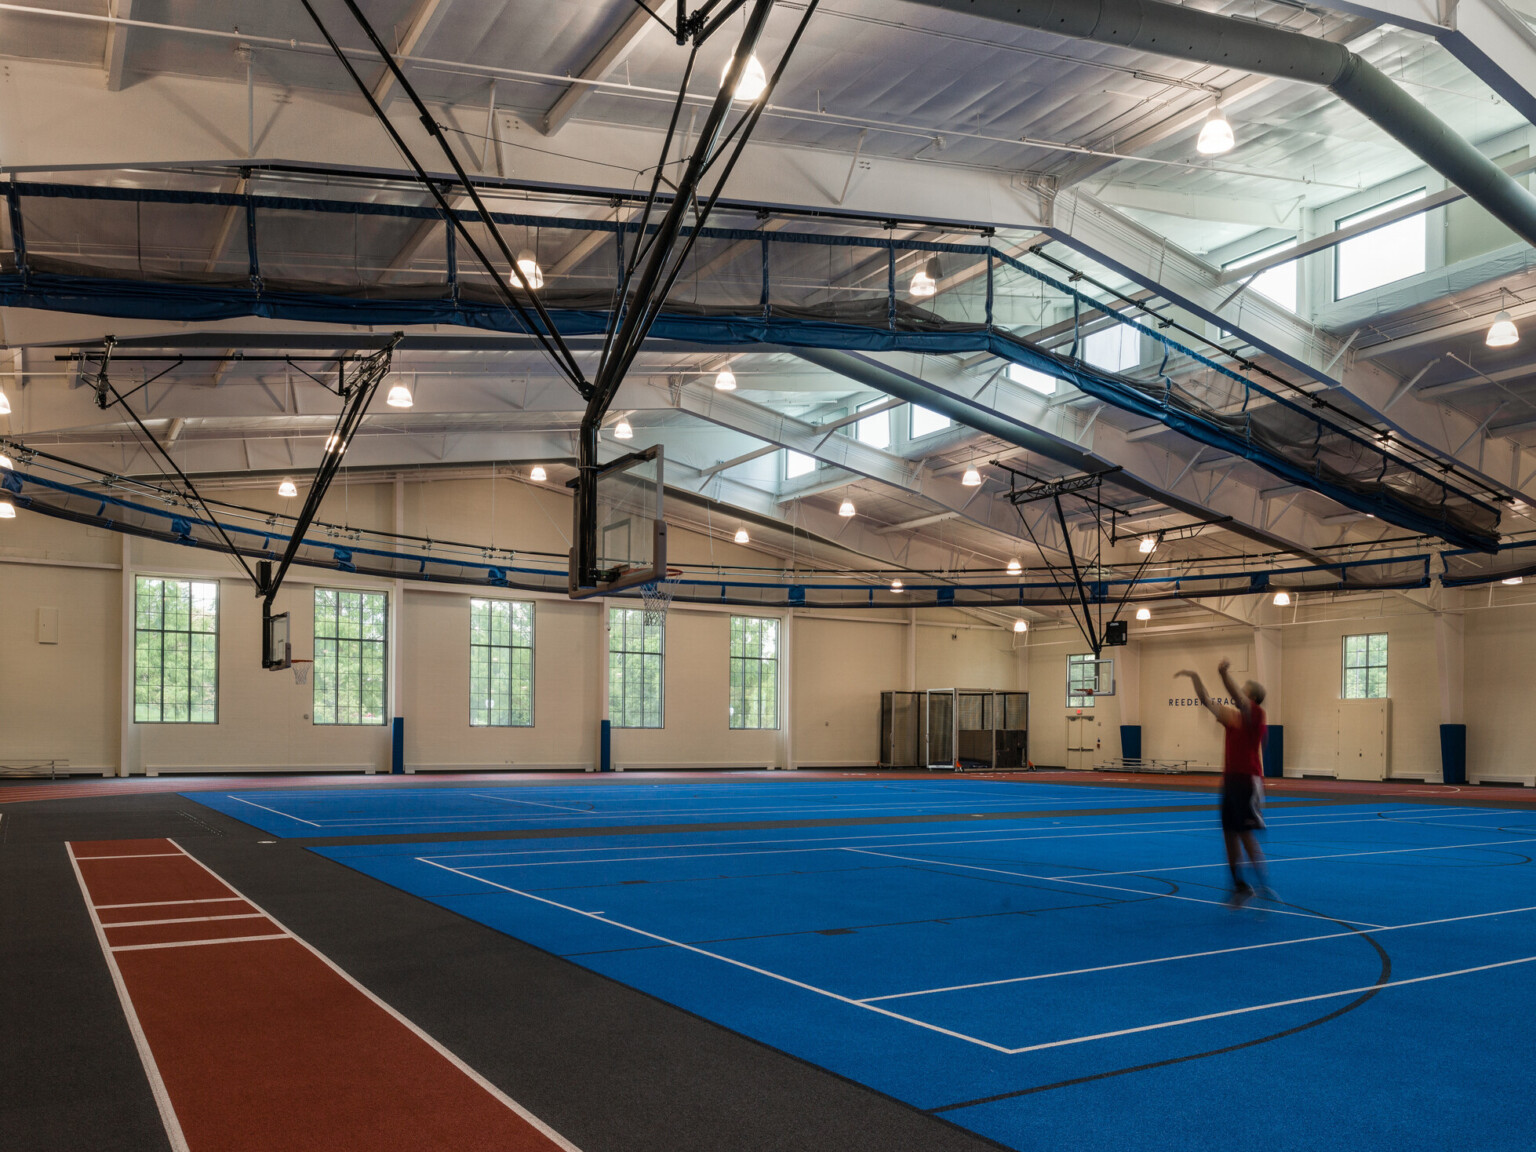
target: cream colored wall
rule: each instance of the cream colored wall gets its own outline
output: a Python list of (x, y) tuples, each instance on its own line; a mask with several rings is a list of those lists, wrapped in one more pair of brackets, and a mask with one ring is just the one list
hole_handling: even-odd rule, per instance
[[(947, 624), (923, 612), (923, 622), (916, 630), (916, 689), (979, 688), (1002, 690), (1018, 690), (1020, 664), (1012, 632), (989, 626), (978, 626), (973, 618), (954, 619)], [(901, 687), (898, 682), (885, 687)]]
[[(0, 529), (0, 757), (65, 757), (79, 770), (116, 770), (124, 751), (133, 770), (388, 768), (389, 728), (317, 727), (310, 722), (311, 689), (259, 668), (259, 604), (234, 562), (206, 551), (128, 538), (126, 575), (122, 573), (125, 537), (25, 513)], [(924, 610), (914, 630), (907, 612), (796, 613), (786, 675), (791, 731), (731, 731), (728, 726), (728, 612), (677, 607), (669, 619), (665, 729), (614, 732), (613, 756), (619, 766), (740, 766), (778, 764), (866, 766), (878, 759), (878, 693), (912, 682), (915, 687), (1027, 688), (1031, 694), (1031, 759), (1038, 765), (1065, 764), (1065, 668), (1067, 654), (1087, 649), (1072, 629), (1037, 627), (1025, 636), (983, 627), (964, 613)], [(406, 721), (406, 760), (412, 767), (589, 766), (596, 764), (604, 643), (600, 604), (536, 596), (535, 726), (530, 729), (471, 729), (468, 724), (468, 601), (493, 591), (406, 584), (402, 600), (394, 582), (295, 568), (277, 604), (291, 613), (296, 654), (312, 654), (312, 590), (317, 584), (376, 588), (389, 594), (405, 669), (397, 689)], [(1332, 768), (1343, 635), (1381, 630), (1388, 632), (1394, 775), (1439, 777), (1440, 697), (1433, 614), (1399, 596), (1307, 604), (1279, 619), (1287, 769), (1302, 771)], [(123, 583), (139, 573), (216, 579), (221, 583), (220, 722), (213, 726), (120, 724)], [(1536, 778), (1536, 710), (1525, 705), (1526, 687), (1536, 679), (1536, 589), (1522, 586), (1448, 595), (1444, 604), (1464, 619), (1469, 773)], [(403, 485), (405, 532), (479, 542), (554, 553), (566, 549), (570, 503), (564, 492), (503, 480), (414, 482)], [(1141, 663), (1139, 703), (1144, 755), (1219, 763), (1220, 733), (1202, 710), (1167, 703), (1190, 693), (1172, 673), (1193, 664), (1215, 688), (1215, 661), (1230, 654), (1243, 676), (1255, 660), (1250, 631), (1229, 628), (1162, 634), (1149, 629), (1134, 641)], [(363, 527), (391, 528), (395, 517), (395, 488), (376, 484), (337, 488), (321, 516)], [(750, 548), (677, 531), (672, 554), (692, 562), (768, 563)], [(1100, 699), (1091, 713), (1102, 758), (1118, 755), (1123, 696)], [(37, 609), (59, 609), (60, 644), (37, 644)], [(239, 491), (230, 497), (253, 506), (281, 506), (269, 492)]]
[[(1536, 713), (1532, 690), (1536, 683), (1536, 601), (1465, 613), (1465, 714), (1469, 779), (1481, 776), (1536, 779)], [(1514, 602), (1523, 589), (1496, 590), (1502, 599)]]
[[(72, 771), (105, 771), (115, 766), (118, 758), (121, 574), (113, 569), (0, 562), (0, 763), (27, 758), (68, 759)], [(84, 540), (84, 529), (70, 525), (49, 551), (76, 556), (95, 553), (94, 541)], [(58, 643), (38, 643), (38, 611), (44, 608), (58, 610)], [(108, 563), (104, 559), (77, 563)]]
[[(778, 767), (778, 730), (732, 730), (729, 726), (729, 675), (730, 613), (673, 608), (667, 615), (663, 729), (612, 729), (612, 755), (615, 768), (663, 768), (673, 766), (710, 765), (721, 767)], [(752, 615), (780, 617), (780, 613), (756, 612)]]
[(907, 623), (893, 619), (832, 620), (820, 617), (796, 618), (794, 658), (796, 673), (792, 711), (796, 761), (803, 766), (865, 766), (877, 763), (879, 751), (879, 692), (901, 687), (906, 672)]

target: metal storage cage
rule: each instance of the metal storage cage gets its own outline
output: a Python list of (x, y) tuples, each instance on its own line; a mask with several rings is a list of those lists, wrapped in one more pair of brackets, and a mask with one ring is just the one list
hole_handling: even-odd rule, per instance
[(921, 768), (926, 766), (924, 710), (923, 693), (914, 691), (886, 691), (881, 693), (881, 716), (879, 766), (883, 768)]
[(972, 689), (919, 691), (886, 691), (881, 696), (880, 768), (927, 768), (931, 770), (1016, 770), (1028, 767), (1028, 693)]

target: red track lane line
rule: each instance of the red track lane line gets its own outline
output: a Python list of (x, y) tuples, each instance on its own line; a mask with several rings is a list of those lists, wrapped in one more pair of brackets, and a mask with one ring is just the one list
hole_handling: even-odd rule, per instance
[[(181, 872), (147, 872), (148, 861), (78, 859), (74, 851), (99, 852), (102, 842), (70, 846), (71, 858), (175, 1152), (270, 1152), (324, 1148), (331, 1152), (578, 1152), (555, 1133), (174, 843), (158, 842), (181, 857)], [(263, 917), (112, 929), (99, 921), (96, 904), (110, 903), (171, 910), (170, 916), (197, 915), (210, 904), (162, 903), (160, 897), (186, 887), (188, 867)], [(214, 938), (112, 946), (125, 933), (166, 930), (179, 933), (210, 931)], [(137, 891), (125, 898), (126, 883), (107, 869), (130, 872)], [(111, 890), (112, 900), (101, 900), (97, 890)]]

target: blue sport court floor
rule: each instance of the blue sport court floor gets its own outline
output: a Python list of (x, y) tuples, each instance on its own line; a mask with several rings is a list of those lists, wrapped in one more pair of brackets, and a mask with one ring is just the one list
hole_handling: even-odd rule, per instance
[[(322, 839), (311, 851), (1015, 1149), (1529, 1149), (1536, 1145), (1536, 1108), (1524, 1083), (1536, 1060), (1536, 811), (1375, 801), (1273, 804), (1264, 841), (1278, 898), (1232, 910), (1211, 793), (942, 778), (935, 780), (408, 788), (368, 793), (312, 789), (190, 796), (277, 836)], [(506, 833), (455, 842), (454, 833)]]

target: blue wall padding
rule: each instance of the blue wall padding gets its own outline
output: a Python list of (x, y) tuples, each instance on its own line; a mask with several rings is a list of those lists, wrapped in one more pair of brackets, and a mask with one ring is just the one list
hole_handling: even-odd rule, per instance
[(1441, 724), (1439, 728), (1443, 784), (1466, 784), (1466, 745), (1467, 729), (1465, 724)]
[(605, 719), (600, 722), (600, 737), (599, 770), (603, 772), (612, 772), (611, 755), (611, 722)]
[(1142, 729), (1140, 725), (1120, 725), (1121, 756), (1126, 759), (1140, 759), (1142, 755)]
[(394, 717), (392, 723), (392, 751), (391, 774), (404, 774), (404, 717)]
[(1283, 754), (1284, 750), (1283, 725), (1272, 724), (1268, 725), (1263, 755), (1264, 775), (1270, 777), (1283, 777)]

